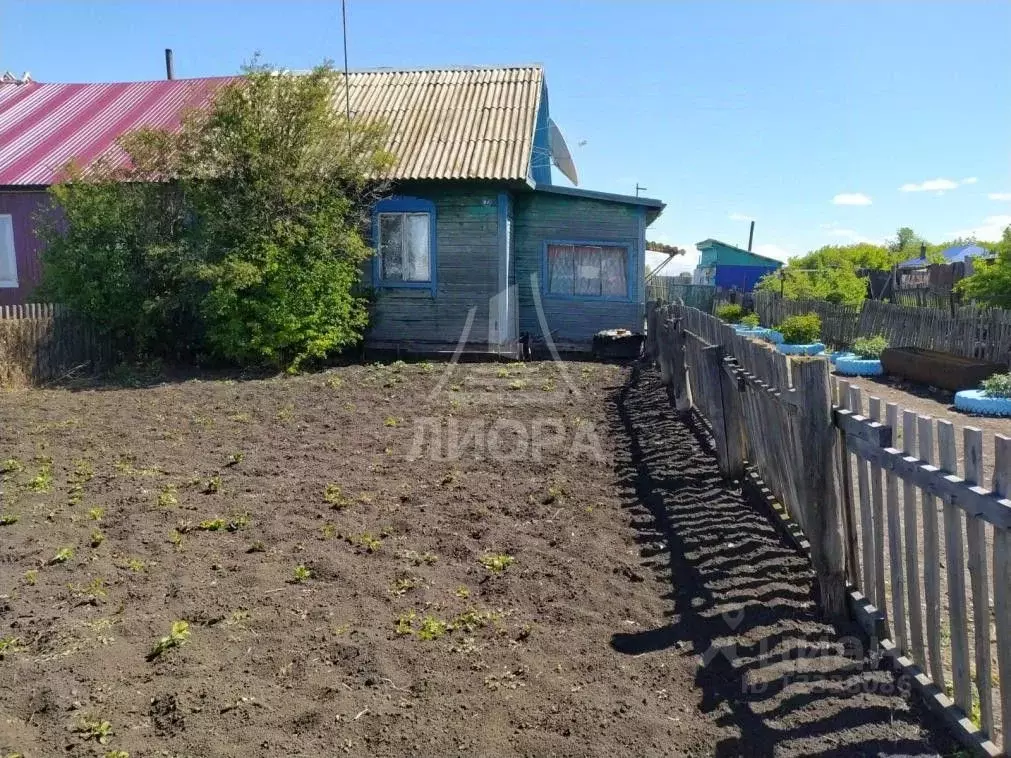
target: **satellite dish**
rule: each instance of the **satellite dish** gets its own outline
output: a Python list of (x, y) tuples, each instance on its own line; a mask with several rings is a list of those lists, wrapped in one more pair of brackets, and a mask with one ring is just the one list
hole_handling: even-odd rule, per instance
[(552, 160), (561, 172), (565, 176), (576, 186), (578, 186), (578, 173), (568, 148), (561, 132), (553, 120), (549, 120), (549, 141)]

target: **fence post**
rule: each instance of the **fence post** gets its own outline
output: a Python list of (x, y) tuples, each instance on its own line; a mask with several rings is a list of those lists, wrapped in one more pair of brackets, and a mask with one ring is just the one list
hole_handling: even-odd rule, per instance
[(672, 321), (665, 316), (654, 319), (657, 323), (657, 361), (659, 365), (662, 385), (669, 387), (672, 383), (672, 371), (673, 359), (672, 354), (674, 350), (674, 331), (672, 327)]
[(836, 455), (837, 438), (831, 416), (831, 393), (828, 362), (821, 358), (793, 360), (793, 384), (804, 404), (798, 415), (800, 447), (802, 462), (799, 479), (800, 507), (804, 509), (808, 538), (811, 544), (812, 560), (819, 584), (823, 611), (830, 620), (842, 620), (847, 618), (844, 519), (837, 486), (849, 484), (841, 481), (841, 458)]
[(645, 355), (647, 359), (648, 365), (652, 366), (657, 359), (658, 355), (657, 330), (658, 326), (658, 313), (659, 303), (655, 300), (651, 300), (647, 303), (646, 326)]
[(671, 346), (670, 365), (669, 369), (672, 382), (672, 388), (675, 410), (680, 413), (686, 413), (692, 408), (692, 402), (688, 390), (687, 369), (685, 363), (685, 343), (684, 326), (682, 318), (678, 318), (669, 324), (672, 337)]
[(743, 387), (737, 376), (734, 356), (728, 354), (728, 348), (733, 345), (734, 328), (724, 324), (720, 329), (719, 337), (720, 351), (720, 390), (723, 404), (726, 433), (727, 475), (729, 479), (743, 479), (745, 455), (743, 405), (742, 393)]

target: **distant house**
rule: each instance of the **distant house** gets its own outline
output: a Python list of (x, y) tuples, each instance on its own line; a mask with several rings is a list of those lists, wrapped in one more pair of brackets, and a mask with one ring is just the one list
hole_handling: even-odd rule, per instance
[[(374, 208), (372, 235), (376, 254), (363, 273), (363, 282), (376, 290), (377, 299), (368, 346), (428, 352), (452, 350), (459, 344), (472, 351), (514, 353), (524, 333), (534, 340), (550, 339), (561, 349), (585, 349), (596, 331), (607, 328), (641, 329), (644, 308), (645, 229), (664, 209), (661, 201), (552, 184), (552, 163), (575, 179), (575, 168), (549, 112), (548, 91), (540, 66), (521, 67), (361, 72), (349, 76), (351, 111), (358, 116), (383, 118), (391, 128), (388, 147), (398, 159), (390, 175), (395, 192)], [(39, 279), (38, 244), (31, 217), (46, 201), (45, 187), (59, 179), (59, 169), (73, 157), (84, 163), (115, 150), (114, 139), (137, 126), (173, 126), (182, 108), (202, 105), (227, 78), (116, 84), (0, 84), (0, 304), (23, 302)]]
[(735, 289), (745, 292), (751, 291), (759, 280), (764, 276), (779, 269), (783, 265), (780, 261), (713, 239), (707, 239), (695, 245), (700, 252), (700, 260), (693, 276), (693, 282), (697, 284), (706, 284), (729, 289)]

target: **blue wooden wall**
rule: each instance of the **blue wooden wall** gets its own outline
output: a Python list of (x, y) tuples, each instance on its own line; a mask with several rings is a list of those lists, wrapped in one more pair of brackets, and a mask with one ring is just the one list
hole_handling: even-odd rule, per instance
[[(594, 333), (607, 328), (625, 328), (642, 331), (644, 292), (643, 286), (645, 217), (642, 208), (633, 205), (537, 192), (514, 195), (515, 229), (515, 280), (517, 284), (520, 332), (528, 332), (537, 337), (544, 337), (536, 308), (533, 288), (538, 288), (548, 331), (561, 347), (588, 347)], [(631, 261), (632, 298), (625, 302), (552, 297), (541, 291), (544, 245), (547, 240), (610, 242), (629, 246)]]
[[(491, 186), (471, 187), (465, 184), (400, 184), (396, 190), (397, 195), (430, 199), (436, 207), (437, 286), (434, 293), (428, 289), (380, 289), (372, 324), (366, 338), (366, 344), (372, 347), (416, 349), (453, 349), (462, 334), (470, 308), (476, 309), (468, 340), (473, 349), (488, 349), (490, 301), (500, 289), (500, 211), (499, 190)], [(371, 282), (371, 262), (367, 267), (367, 281)]]

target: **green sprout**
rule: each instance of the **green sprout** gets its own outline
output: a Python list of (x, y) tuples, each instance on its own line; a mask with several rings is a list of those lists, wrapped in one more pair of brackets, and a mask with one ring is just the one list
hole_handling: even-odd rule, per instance
[(312, 574), (310, 569), (303, 565), (299, 565), (294, 568), (293, 575), (293, 581), (296, 583), (301, 583), (311, 578)]
[(170, 649), (181, 646), (187, 642), (190, 636), (189, 626), (188, 622), (181, 620), (177, 620), (172, 623), (169, 634), (159, 639), (148, 655), (148, 660), (153, 660), (161, 655)]
[(353, 500), (344, 495), (340, 486), (336, 484), (332, 483), (327, 485), (324, 491), (324, 501), (331, 505), (332, 509), (342, 510), (353, 505)]
[(161, 507), (171, 507), (177, 505), (179, 501), (176, 489), (176, 487), (172, 485), (168, 485), (159, 493), (158, 500), (158, 505)]
[(58, 550), (49, 562), (50, 565), (66, 563), (69, 560), (74, 557), (74, 550), (70, 547), (63, 547)]
[(417, 637), (422, 640), (437, 640), (446, 634), (449, 629), (449, 625), (445, 622), (430, 614), (424, 617), (417, 632)]
[(507, 554), (491, 554), (481, 557), (480, 562), (485, 568), (494, 573), (498, 573), (503, 571), (515, 562), (515, 558)]
[(6, 636), (4, 637), (0, 637), (0, 660), (2, 660), (6, 655), (20, 650), (21, 642), (19, 638), (12, 636)]

